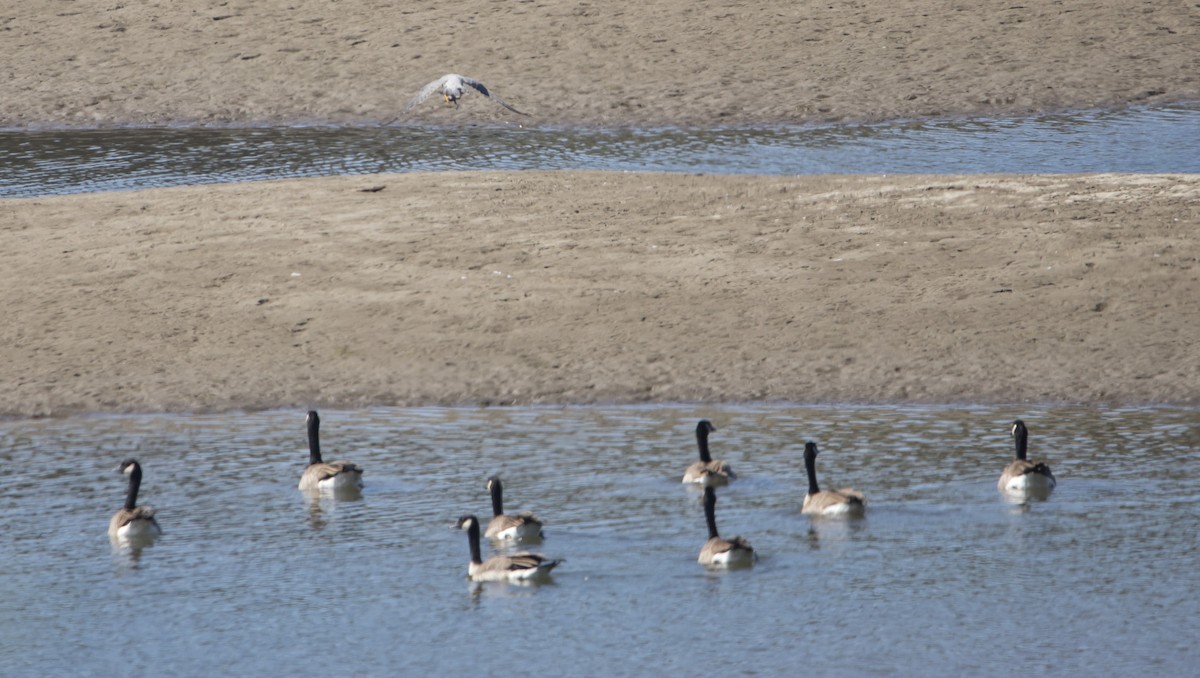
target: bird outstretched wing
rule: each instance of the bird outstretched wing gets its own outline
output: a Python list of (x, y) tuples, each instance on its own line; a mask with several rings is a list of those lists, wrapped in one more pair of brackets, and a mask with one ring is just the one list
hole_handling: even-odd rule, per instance
[(462, 77), (462, 82), (478, 91), (480, 93), (507, 109), (519, 114), (528, 116), (529, 114), (523, 112), (516, 109), (498, 96), (491, 93), (483, 83), (467, 77)]
[(413, 97), (405, 107), (402, 112), (407, 113), (441, 89), (441, 88), (451, 76), (451, 74), (447, 74), (429, 83), (420, 90), (417, 95)]

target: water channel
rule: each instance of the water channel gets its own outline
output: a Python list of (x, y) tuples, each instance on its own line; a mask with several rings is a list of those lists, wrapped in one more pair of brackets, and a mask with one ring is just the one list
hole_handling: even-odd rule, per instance
[(568, 169), (691, 172), (737, 174), (912, 173), (965, 173), (1200, 172), (1200, 104), (1164, 108), (1085, 112), (1010, 119), (964, 119), (893, 122), (870, 125), (708, 129), (626, 129), (478, 127), (449, 128), (405, 127), (301, 127), (242, 129), (146, 128), (98, 130), (0, 131), (0, 198), (283, 178), (407, 171)]
[[(515, 670), (565, 676), (722, 673), (784, 675), (846, 667), (867, 675), (1009, 675), (1015, 670), (1043, 675), (1191, 674), (1200, 630), (1200, 571), (1196, 567), (1200, 529), (1200, 414), (1182, 408), (676, 406), (381, 409), (322, 412), (325, 454), (355, 461), (367, 469), (361, 497), (308, 499), (295, 486), (307, 459), (302, 412), (278, 411), (197, 416), (143, 415), (0, 422), (0, 453), (9, 477), (0, 488), (0, 506), (10, 518), (0, 581), (0, 675), (461, 675)], [(468, 583), (466, 537), (450, 526), (462, 514), (490, 515), (484, 479), (497, 472), (504, 479), (507, 511), (533, 510), (546, 521), (546, 539), (537, 549), (565, 561), (542, 586)], [(744, 534), (761, 554), (751, 570), (709, 573), (695, 561), (706, 534), (699, 493), (678, 481), (696, 453), (692, 431), (699, 416), (713, 419), (713, 453), (731, 463), (741, 477), (718, 494), (717, 521), (724, 535)], [(147, 548), (113, 548), (105, 533), (109, 515), (122, 504), (125, 480), (113, 468), (128, 455), (139, 458), (146, 472), (140, 502), (155, 505), (165, 534)], [(1060, 483), (1048, 501), (1020, 505), (1002, 499), (994, 483), (1013, 452), (1008, 425), (1019, 415), (1030, 425), (1032, 456), (1048, 461)], [(800, 452), (808, 439), (821, 443), (818, 471), (826, 486), (851, 485), (865, 492), (871, 505), (864, 520), (813, 519), (799, 512), (806, 485)]]

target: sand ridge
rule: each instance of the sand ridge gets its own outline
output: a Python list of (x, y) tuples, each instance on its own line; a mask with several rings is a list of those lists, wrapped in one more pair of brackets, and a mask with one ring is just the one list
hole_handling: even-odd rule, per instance
[(3, 220), (13, 236), (0, 277), (0, 302), (14, 321), (0, 328), (0, 354), (5, 365), (0, 414), (26, 416), (98, 411), (197, 411), (261, 407), (706, 401), (1009, 402), (1197, 403), (1200, 325), (1192, 300), (1200, 298), (1200, 249), (1193, 236), (1200, 209), (1200, 177), (1192, 175), (743, 177), (591, 172), (451, 172), (296, 180), (3, 201)]

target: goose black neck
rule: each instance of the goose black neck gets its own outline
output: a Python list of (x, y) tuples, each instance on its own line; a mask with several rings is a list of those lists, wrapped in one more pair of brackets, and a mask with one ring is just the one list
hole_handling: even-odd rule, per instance
[(490, 484), (490, 490), (493, 513), (495, 517), (503, 514), (502, 486), (499, 478), (492, 478)]
[(468, 537), (470, 552), (470, 558), (472, 563), (478, 564), (482, 563), (480, 543), (480, 529), (478, 521), (472, 517), (468, 526)]
[(813, 494), (820, 492), (817, 480), (815, 468), (815, 461), (817, 454), (816, 446), (812, 443), (808, 443), (805, 448), (804, 459), (809, 486), (808, 493)]
[(1024, 424), (1021, 420), (1017, 420), (1014, 424), (1015, 455), (1018, 460), (1027, 460), (1027, 444), (1028, 432)]
[(706, 487), (704, 497), (704, 511), (710, 539), (719, 537), (716, 525), (715, 516), (715, 508), (716, 498), (714, 489), (711, 487)]
[(320, 421), (316, 411), (309, 411), (307, 419), (307, 424), (308, 440), (310, 452), (310, 465), (322, 463), (319, 440), (319, 427)]
[(139, 465), (134, 464), (129, 475), (129, 483), (124, 508), (128, 510), (133, 510), (136, 506), (136, 502), (142, 477), (142, 472)]
[(697, 425), (696, 432), (696, 437), (699, 450), (700, 461), (707, 463), (712, 461), (709, 450), (708, 442), (709, 426), (708, 420), (703, 420)]

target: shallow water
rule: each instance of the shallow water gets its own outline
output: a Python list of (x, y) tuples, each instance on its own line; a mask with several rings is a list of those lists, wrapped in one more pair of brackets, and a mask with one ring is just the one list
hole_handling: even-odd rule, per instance
[(1136, 108), (1007, 119), (957, 119), (832, 126), (706, 129), (567, 129), (484, 127), (447, 128), (405, 127), (209, 129), (173, 128), (27, 132), (0, 131), (0, 198), (266, 179), (408, 171), (568, 169), (786, 175), (828, 173), (955, 173), (1200, 172), (1200, 105), (1179, 105), (1154, 109)]
[[(1200, 412), (1184, 409), (747, 406), (324, 410), (322, 432), (326, 456), (350, 458), (366, 467), (366, 490), (358, 499), (307, 501), (294, 486), (307, 459), (302, 412), (266, 412), (220, 416), (116, 416), (0, 422), (0, 457), (8, 472), (0, 504), (9, 521), (0, 586), (0, 675), (279, 675), (528, 673), (571, 676), (733, 672), (777, 675), (847, 666), (872, 675), (1125, 675), (1150, 669), (1165, 675), (1194, 674), (1200, 625), (1200, 570), (1196, 567), (1200, 521)], [(567, 560), (544, 586), (473, 585), (465, 581), (467, 539), (450, 525), (463, 513), (488, 514), (485, 477), (503, 474), (507, 509), (537, 511), (547, 523), (544, 553)], [(718, 493), (717, 518), (724, 535), (747, 535), (762, 556), (753, 570), (711, 574), (694, 561), (706, 535), (698, 493), (677, 481), (695, 455), (693, 427), (701, 415), (714, 420), (713, 453), (731, 462), (742, 478)], [(1002, 500), (994, 484), (1012, 451), (1007, 426), (1018, 415), (1029, 423), (1031, 456), (1048, 460), (1060, 481), (1050, 500), (1021, 507)], [(108, 518), (121, 503), (125, 484), (114, 466), (131, 455), (146, 467), (140, 502), (156, 505), (166, 535), (142, 550), (113, 549), (105, 534)], [(854, 485), (871, 499), (867, 518), (856, 521), (813, 520), (798, 513), (806, 485), (799, 453), (806, 438), (822, 444), (817, 468), (826, 486)]]

